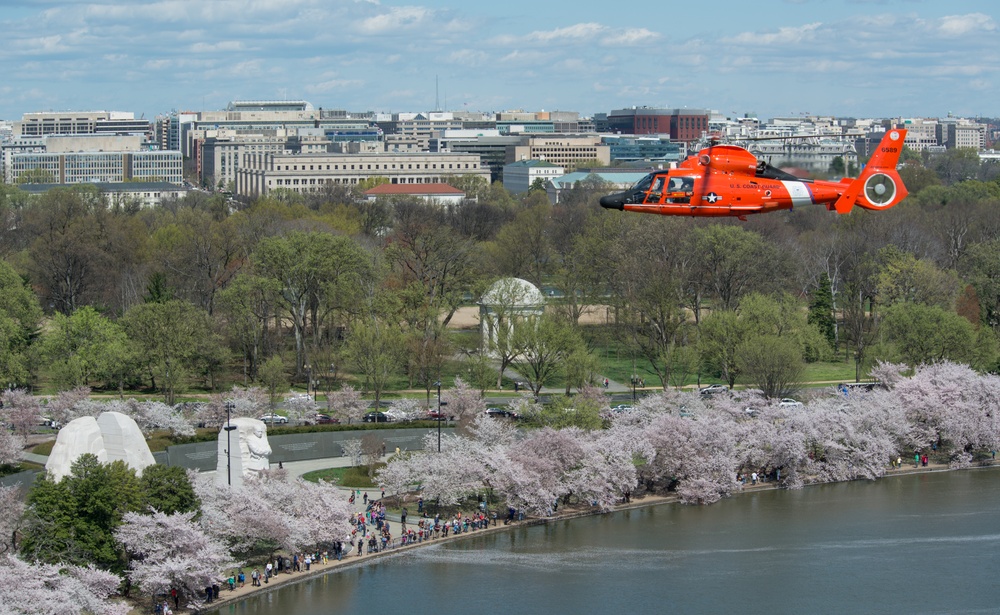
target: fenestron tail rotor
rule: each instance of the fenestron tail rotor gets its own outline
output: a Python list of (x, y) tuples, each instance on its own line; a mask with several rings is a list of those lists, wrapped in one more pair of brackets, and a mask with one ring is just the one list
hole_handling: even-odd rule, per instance
[(876, 207), (882, 207), (892, 202), (896, 194), (896, 185), (891, 177), (883, 173), (876, 173), (865, 180), (864, 189), (864, 193), (865, 197), (870, 204)]

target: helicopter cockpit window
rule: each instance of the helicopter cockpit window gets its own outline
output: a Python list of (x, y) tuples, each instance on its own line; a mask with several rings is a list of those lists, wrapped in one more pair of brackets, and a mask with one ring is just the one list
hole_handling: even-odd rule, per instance
[(673, 177), (670, 181), (670, 191), (671, 196), (667, 201), (671, 203), (690, 203), (690, 199), (694, 186), (694, 178), (690, 177)]
[(663, 196), (663, 191), (666, 178), (661, 175), (656, 178), (646, 200), (647, 203), (661, 203)]
[(644, 192), (648, 191), (652, 183), (654, 175), (653, 174), (649, 174), (635, 184), (629, 192)]

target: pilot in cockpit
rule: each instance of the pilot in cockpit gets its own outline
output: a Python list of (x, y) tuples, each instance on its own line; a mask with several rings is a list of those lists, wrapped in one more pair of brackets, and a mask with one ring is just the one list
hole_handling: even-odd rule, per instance
[(689, 203), (693, 190), (693, 178), (687, 177), (674, 177), (670, 179), (669, 189), (670, 197), (669, 202), (674, 203)]

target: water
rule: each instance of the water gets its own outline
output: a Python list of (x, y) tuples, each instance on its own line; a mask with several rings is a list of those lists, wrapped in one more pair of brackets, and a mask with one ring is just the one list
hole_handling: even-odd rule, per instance
[(224, 615), (284, 614), (311, 615), (349, 613), (620, 613), (904, 613), (908, 615), (952, 613), (1000, 613), (1000, 586), (995, 578), (1000, 561), (1000, 470), (967, 471), (892, 477), (877, 481), (818, 486), (796, 491), (772, 491), (741, 495), (707, 507), (665, 505), (520, 529), (420, 549), (278, 589), (221, 610)]

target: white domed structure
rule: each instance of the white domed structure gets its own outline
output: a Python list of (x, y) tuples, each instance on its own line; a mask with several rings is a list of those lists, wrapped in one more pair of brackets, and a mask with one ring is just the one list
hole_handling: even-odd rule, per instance
[(495, 282), (483, 296), (480, 302), (480, 306), (512, 306), (528, 308), (536, 308), (545, 304), (545, 299), (542, 293), (535, 285), (521, 278), (501, 278)]
[(544, 312), (545, 297), (537, 287), (524, 279), (516, 278), (501, 278), (495, 282), (483, 296), (480, 302), (480, 325), (484, 347), (490, 355), (497, 356), (498, 345), (506, 344), (518, 321), (522, 321), (528, 317), (539, 316)]

